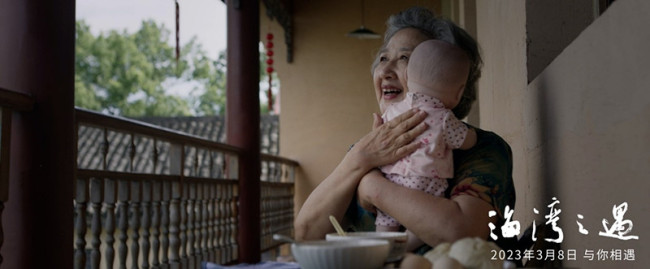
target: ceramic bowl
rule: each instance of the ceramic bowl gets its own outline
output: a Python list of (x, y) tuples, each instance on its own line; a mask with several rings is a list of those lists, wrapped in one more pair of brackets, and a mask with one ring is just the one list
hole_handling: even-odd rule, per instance
[(372, 239), (379, 239), (388, 241), (390, 244), (390, 252), (386, 261), (389, 262), (393, 262), (401, 259), (404, 255), (406, 250), (407, 234), (404, 232), (348, 232), (344, 237), (336, 233), (330, 233), (326, 235), (326, 240), (330, 241), (347, 240)]
[(376, 269), (382, 267), (390, 251), (390, 245), (386, 240), (364, 239), (359, 240), (333, 241), (320, 240), (318, 241), (306, 241), (293, 243), (291, 246), (292, 254), (302, 269), (321, 269), (344, 268)]

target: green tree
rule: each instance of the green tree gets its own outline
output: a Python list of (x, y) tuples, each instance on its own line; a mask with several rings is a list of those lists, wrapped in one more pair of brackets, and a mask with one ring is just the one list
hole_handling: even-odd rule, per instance
[[(143, 21), (141, 28), (132, 34), (125, 31), (119, 32), (114, 30), (94, 36), (90, 31), (90, 27), (83, 21), (78, 21), (76, 25), (75, 94), (75, 105), (94, 110), (98, 110), (111, 114), (133, 117), (142, 116), (177, 116), (197, 114), (204, 115), (213, 115), (223, 112), (225, 100), (225, 58), (222, 53), (218, 60), (211, 60), (195, 39), (182, 46), (178, 63), (175, 58), (175, 49), (169, 45), (170, 34), (168, 30), (152, 21)], [(198, 97), (181, 97), (169, 94), (168, 89), (175, 87), (192, 87), (190, 90)]]
[[(197, 56), (193, 59), (194, 65), (194, 69), (192, 75), (196, 81), (200, 82), (203, 89), (202, 93), (198, 95), (198, 97), (193, 99), (192, 103), (195, 109), (197, 115), (208, 115), (223, 114), (225, 111), (226, 95), (225, 91), (226, 87), (226, 73), (222, 70), (226, 70), (226, 54), (223, 50), (219, 55), (217, 60), (213, 60), (199, 53), (193, 54)], [(194, 87), (193, 94), (201, 91), (201, 87)], [(196, 46), (200, 49), (200, 45)]]

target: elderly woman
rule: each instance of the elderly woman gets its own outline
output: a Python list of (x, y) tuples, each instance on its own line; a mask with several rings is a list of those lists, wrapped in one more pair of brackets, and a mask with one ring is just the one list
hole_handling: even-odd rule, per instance
[[(403, 187), (389, 181), (375, 168), (392, 163), (416, 150), (420, 145), (412, 140), (425, 130), (426, 125), (422, 122), (426, 115), (422, 112), (411, 110), (384, 124), (378, 115), (374, 115), (373, 130), (363, 137), (352, 147), (334, 170), (310, 195), (299, 212), (295, 222), (295, 231), (297, 240), (320, 239), (333, 230), (327, 216), (332, 215), (341, 220), (348, 230), (367, 231), (374, 230), (374, 212), (379, 209), (394, 217), (404, 227), (419, 237), (426, 244), (422, 246), (409, 246), (409, 250), (429, 248), (443, 242), (452, 242), (465, 237), (471, 236), (489, 239), (490, 229), (488, 224), (493, 222), (498, 229), (504, 222), (504, 208), (508, 205), (514, 209), (515, 195), (512, 179), (512, 157), (509, 145), (496, 134), (476, 128), (478, 142), (470, 150), (454, 150), (454, 176), (450, 181), (445, 197), (436, 197), (420, 191)], [(476, 84), (480, 74), (481, 60), (476, 41), (462, 29), (451, 22), (437, 18), (428, 9), (413, 7), (388, 18), (384, 42), (372, 68), (375, 93), (382, 113), (387, 104), (401, 101), (408, 90), (404, 76), (410, 54), (419, 43), (431, 39), (439, 39), (456, 45), (467, 53), (472, 63), (463, 96), (459, 104), (453, 111), (457, 119), (466, 117), (476, 96)], [(497, 214), (488, 214), (493, 210)], [(495, 230), (496, 235), (502, 235)]]

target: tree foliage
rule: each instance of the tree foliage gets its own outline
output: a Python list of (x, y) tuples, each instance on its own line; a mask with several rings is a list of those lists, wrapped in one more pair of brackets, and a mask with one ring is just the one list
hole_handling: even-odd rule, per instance
[[(216, 60), (210, 59), (195, 38), (182, 46), (178, 63), (175, 58), (175, 48), (169, 45), (170, 32), (161, 25), (157, 25), (154, 21), (143, 21), (140, 29), (134, 33), (113, 30), (96, 36), (91, 33), (90, 28), (84, 21), (77, 21), (76, 28), (75, 93), (75, 105), (89, 109), (101, 111), (111, 114), (133, 117), (142, 116), (166, 116), (211, 115), (222, 113), (225, 107), (225, 55), (223, 51)], [(193, 94), (189, 96), (181, 96), (170, 94), (170, 88)]]

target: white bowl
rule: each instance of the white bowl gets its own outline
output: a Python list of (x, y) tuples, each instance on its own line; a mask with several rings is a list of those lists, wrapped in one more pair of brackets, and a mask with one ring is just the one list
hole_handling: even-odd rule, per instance
[(402, 258), (405, 253), (406, 249), (406, 245), (408, 236), (405, 232), (348, 232), (344, 237), (336, 233), (330, 233), (326, 235), (326, 240), (330, 241), (345, 240), (373, 239), (379, 239), (388, 241), (390, 244), (390, 252), (387, 258), (386, 262), (393, 262), (398, 260)]
[(291, 246), (292, 254), (302, 269), (330, 269), (335, 268), (374, 269), (381, 268), (389, 254), (390, 244), (384, 240), (363, 239), (354, 241), (325, 241), (327, 240), (295, 242)]

